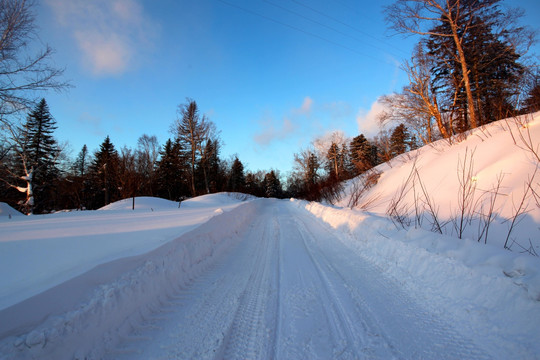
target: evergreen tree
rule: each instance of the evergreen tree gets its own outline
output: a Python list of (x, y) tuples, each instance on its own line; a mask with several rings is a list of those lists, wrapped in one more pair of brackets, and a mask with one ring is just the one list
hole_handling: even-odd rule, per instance
[(210, 128), (210, 124), (206, 117), (199, 114), (198, 106), (194, 100), (188, 99), (186, 103), (178, 107), (178, 116), (176, 124), (176, 134), (179, 141), (186, 152), (189, 155), (186, 160), (189, 165), (189, 175), (191, 192), (192, 196), (197, 196), (195, 173), (196, 167), (201, 158), (202, 145), (207, 139)]
[(405, 125), (404, 124), (400, 124), (393, 130), (390, 139), (390, 151), (393, 158), (409, 150), (407, 145), (410, 144), (410, 135)]
[(231, 167), (231, 171), (229, 179), (229, 185), (228, 187), (230, 191), (237, 192), (243, 192), (245, 185), (245, 180), (244, 169), (243, 165), (239, 159), (236, 156)]
[(327, 154), (327, 169), (330, 177), (336, 180), (339, 180), (343, 178), (345, 173), (345, 157), (346, 155), (339, 145), (333, 142), (330, 147)]
[[(434, 88), (445, 93), (446, 100), (442, 111), (451, 112), (455, 127), (459, 132), (475, 126), (470, 118), (474, 113), (477, 127), (510, 115), (513, 111), (512, 98), (518, 93), (516, 85), (521, 81), (524, 69), (518, 62), (519, 56), (514, 45), (506, 37), (513, 32), (510, 28), (498, 33), (494, 30), (501, 26), (503, 15), (497, 4), (500, 0), (465, 0), (454, 4), (454, 11), (467, 15), (457, 19), (458, 33), (464, 59), (460, 58), (456, 43), (451, 37), (453, 30), (451, 24), (445, 17), (441, 18), (440, 25), (432, 29), (432, 33), (448, 35), (444, 36), (431, 35), (427, 41), (428, 53), (434, 60), (435, 65), (432, 69)], [(464, 80), (462, 61), (467, 63), (470, 92), (475, 106), (471, 109)]]
[(524, 102), (523, 107), (523, 111), (527, 113), (531, 113), (535, 112), (540, 111), (540, 73), (534, 79), (531, 87)]
[(353, 138), (349, 146), (349, 151), (351, 160), (351, 164), (353, 168), (352, 171), (354, 175), (360, 174), (367, 170), (371, 169), (373, 167), (377, 164), (377, 152), (376, 147), (367, 140), (363, 134), (361, 134)]
[(280, 198), (282, 194), (282, 191), (281, 184), (273, 169), (272, 171), (271, 171), (265, 175), (264, 181), (265, 193), (266, 197), (273, 198)]
[(46, 210), (52, 210), (54, 205), (54, 182), (59, 178), (59, 170), (57, 167), (57, 159), (60, 151), (56, 141), (53, 136), (54, 130), (56, 130), (56, 122), (50, 113), (48, 106), (44, 98), (35, 106), (35, 108), (27, 117), (23, 132), (23, 143), (21, 153), (24, 153), (25, 162), (24, 166), (31, 172), (29, 179), (33, 194), (33, 198), (30, 205), (30, 212), (42, 212)]
[(248, 172), (245, 177), (245, 192), (248, 194), (255, 195), (253, 196), (261, 197), (265, 196), (265, 192), (263, 188), (263, 184), (264, 180), (261, 181), (260, 176), (260, 172), (256, 174), (252, 173), (253, 172)]
[(171, 200), (177, 201), (190, 194), (187, 176), (187, 171), (185, 163), (185, 157), (181, 150), (181, 146), (179, 141), (174, 142), (168, 139), (161, 152), (159, 161), (157, 162), (156, 177), (157, 194), (161, 197)]
[(93, 162), (90, 170), (92, 179), (93, 192), (94, 196), (93, 208), (98, 208), (108, 204), (112, 201), (117, 200), (118, 194), (118, 189), (119, 181), (118, 176), (119, 156), (117, 151), (110, 140), (108, 135), (100, 146), (100, 149), (95, 153)]
[(89, 154), (88, 153), (88, 149), (86, 144), (84, 144), (75, 161), (72, 166), (72, 170), (74, 171), (75, 175), (80, 177), (84, 177), (86, 173), (89, 166), (88, 161)]

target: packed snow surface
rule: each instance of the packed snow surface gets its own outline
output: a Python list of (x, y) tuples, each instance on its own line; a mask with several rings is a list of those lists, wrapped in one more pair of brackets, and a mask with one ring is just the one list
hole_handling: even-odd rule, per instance
[[(37, 220), (2, 222), (2, 226), (18, 223), (20, 230), (34, 226), (51, 236), (33, 244), (57, 261), (73, 255), (65, 250), (65, 239), (77, 240), (81, 234), (91, 232), (95, 248), (108, 247), (107, 261), (95, 259), (96, 249), (88, 245), (78, 260), (95, 266), (72, 275), (54, 286), (50, 280), (40, 280), (43, 268), (55, 277), (62, 274), (44, 260), (30, 272), (24, 269), (31, 264), (21, 262), (29, 248), (11, 255), (20, 257), (4, 275), (24, 271), (33, 287), (43, 281), (45, 291), (0, 310), (0, 354), (6, 359), (147, 359), (346, 358), (386, 359), (391, 358), (483, 359), (536, 358), (540, 355), (538, 328), (540, 321), (540, 297), (534, 281), (540, 272), (537, 259), (495, 248), (484, 254), (485, 246), (419, 230), (398, 230), (388, 219), (353, 210), (294, 200), (288, 201), (261, 199), (241, 202), (224, 194), (194, 200), (179, 209), (161, 210), (83, 212), (62, 218), (78, 222), (79, 235), (69, 234), (71, 221), (59, 222), (59, 215), (49, 215)], [(137, 235), (142, 230), (147, 238), (160, 230), (164, 239), (152, 241), (153, 245), (133, 251), (128, 245), (120, 251), (98, 241), (100, 237), (138, 243)], [(177, 237), (155, 225), (163, 219), (163, 224), (177, 223)], [(104, 214), (108, 220), (101, 226), (94, 226), (96, 213)], [(22, 236), (17, 240), (1, 242), (25, 244)], [(113, 222), (125, 230), (117, 233)], [(140, 230), (127, 231), (130, 226)]]

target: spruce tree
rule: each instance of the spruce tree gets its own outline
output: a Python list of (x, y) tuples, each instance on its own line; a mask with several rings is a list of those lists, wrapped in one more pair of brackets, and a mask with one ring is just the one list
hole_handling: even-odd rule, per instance
[(58, 179), (59, 173), (57, 166), (57, 159), (60, 151), (56, 141), (53, 136), (54, 130), (56, 130), (56, 122), (50, 113), (49, 108), (45, 100), (43, 98), (36, 106), (33, 111), (29, 113), (23, 130), (23, 149), (20, 149), (21, 153), (26, 160), (24, 165), (31, 174), (29, 186), (32, 186), (33, 198), (29, 206), (31, 207), (30, 212), (42, 212), (46, 210), (52, 210), (54, 203), (54, 182)]
[(190, 194), (188, 183), (186, 166), (184, 153), (181, 149), (181, 146), (179, 140), (174, 142), (169, 138), (160, 153), (160, 158), (157, 163), (156, 176), (157, 193), (161, 197), (171, 200), (178, 201)]
[(393, 158), (409, 150), (408, 145), (410, 142), (410, 135), (405, 125), (404, 124), (400, 124), (393, 130), (390, 139), (390, 151)]
[(229, 190), (235, 192), (243, 192), (245, 185), (245, 180), (244, 169), (243, 165), (239, 159), (236, 156), (231, 167), (231, 171), (229, 179)]
[(119, 182), (118, 175), (119, 155), (108, 135), (94, 156), (94, 160), (91, 167), (92, 182), (94, 195), (95, 199), (93, 207), (100, 207), (108, 204), (112, 201), (117, 200), (118, 194), (118, 188)]
[(265, 196), (271, 198), (277, 198), (281, 197), (282, 193), (281, 183), (280, 182), (274, 170), (271, 171), (265, 175), (264, 182), (265, 192)]
[(88, 153), (88, 149), (86, 144), (84, 144), (75, 161), (72, 166), (72, 170), (74, 171), (75, 175), (80, 177), (84, 177), (86, 173), (89, 166), (88, 159), (89, 155)]

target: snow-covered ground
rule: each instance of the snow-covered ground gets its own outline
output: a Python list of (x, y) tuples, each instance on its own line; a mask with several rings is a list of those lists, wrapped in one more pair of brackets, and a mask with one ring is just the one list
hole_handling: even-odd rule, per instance
[(213, 216), (232, 209), (242, 203), (233, 197), (221, 194), (205, 196), (183, 202), (180, 208), (178, 203), (156, 198), (136, 198), (136, 210), (132, 210), (132, 199), (127, 199), (109, 205), (97, 211), (84, 211), (64, 212), (48, 215), (20, 216), (10, 219), (0, 216), (0, 275), (0, 310), (10, 306), (62, 283), (99, 265), (116, 259), (146, 253), (164, 244), (193, 229)]
[[(353, 195), (362, 189), (362, 177), (348, 182), (342, 199), (335, 204), (339, 206), (361, 208), (375, 214), (386, 215), (394, 202), (398, 215), (408, 218), (412, 227), (432, 228), (433, 219), (432, 212), (436, 214), (443, 233), (456, 237), (461, 229), (462, 237), (487, 243), (496, 247), (503, 247), (508, 236), (507, 246), (517, 253), (532, 248), (540, 256), (540, 112), (495, 122), (454, 138), (451, 144), (444, 139), (419, 149), (399, 156), (375, 168), (380, 175), (376, 186), (366, 189), (358, 199)], [(487, 240), (482, 231), (491, 207), (493, 199), (493, 208)], [(511, 221), (519, 211), (516, 223), (508, 237)], [(464, 223), (460, 222), (463, 207)], [(434, 210), (429, 212), (429, 202)], [(462, 191), (467, 188), (471, 191)]]
[[(136, 198), (134, 211), (130, 198), (97, 211), (70, 212), (47, 215), (0, 217), (0, 323), (0, 359), (170, 359), (321, 358), (357, 359), (417, 358), (478, 359), (540, 358), (540, 260), (532, 255), (503, 249), (500, 236), (509, 225), (501, 220), (512, 215), (513, 206), (523, 194), (523, 184), (537, 163), (500, 128), (514, 124), (494, 124), (451, 147), (442, 142), (379, 167), (382, 174), (377, 185), (364, 194), (373, 212), (349, 208), (346, 197), (339, 207), (295, 200), (251, 199), (241, 195), (217, 194), (200, 197), (179, 204), (155, 198)], [(414, 157), (422, 184), (438, 199), (439, 217), (455, 216), (456, 167), (460, 158), (474, 149), (475, 196), (481, 196), (501, 171), (505, 174), (496, 208), (497, 216), (488, 245), (477, 241), (471, 224), (462, 240), (452, 231), (440, 235), (411, 224), (404, 229), (384, 215), (389, 202), (411, 172)], [(538, 238), (538, 211), (533, 196), (528, 196), (528, 210), (513, 235), (519, 241), (530, 238), (534, 247)], [(538, 115), (527, 125), (535, 148), (539, 146)], [(405, 198), (414, 203), (414, 197), (406, 192)]]

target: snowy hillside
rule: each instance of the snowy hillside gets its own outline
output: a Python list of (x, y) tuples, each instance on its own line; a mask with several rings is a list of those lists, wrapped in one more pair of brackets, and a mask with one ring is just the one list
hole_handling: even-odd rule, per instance
[(375, 185), (369, 188), (364, 187), (365, 178), (361, 177), (348, 183), (343, 198), (335, 205), (366, 210), (381, 215), (392, 215), (396, 218), (398, 227), (415, 227), (438, 231), (439, 224), (443, 234), (470, 239), (498, 247), (503, 247), (507, 239), (507, 247), (517, 252), (529, 250), (540, 255), (540, 112), (518, 118), (499, 121), (454, 138), (452, 143), (442, 140), (396, 158), (375, 168), (372, 177), (380, 176)]

